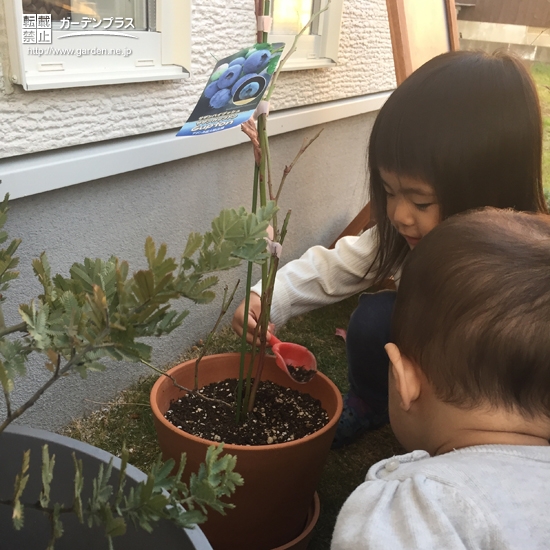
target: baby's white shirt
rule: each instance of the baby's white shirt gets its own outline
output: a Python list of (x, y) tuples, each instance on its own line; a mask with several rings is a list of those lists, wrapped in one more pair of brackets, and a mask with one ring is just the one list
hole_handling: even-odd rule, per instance
[(529, 446), (483, 445), (465, 448), (434, 457), (423, 451), (417, 451), (378, 462), (369, 469), (365, 482), (354, 491), (344, 504), (338, 517), (333, 535), (331, 550), (459, 550), (540, 550), (550, 548), (550, 447)]

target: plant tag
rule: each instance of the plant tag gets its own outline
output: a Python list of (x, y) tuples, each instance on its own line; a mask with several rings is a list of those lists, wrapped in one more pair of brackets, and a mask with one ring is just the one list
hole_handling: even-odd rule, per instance
[(269, 103), (262, 101), (279, 63), (285, 43), (260, 43), (239, 51), (217, 62), (204, 90), (190, 116), (176, 136), (186, 136), (207, 134), (241, 125), (252, 118), (258, 105), (263, 103), (258, 114), (269, 113)]
[(270, 105), (269, 101), (262, 100), (258, 105), (253, 115), (254, 122), (255, 121), (257, 121), (258, 117), (263, 114), (267, 116), (269, 115)]
[(263, 32), (267, 32), (267, 33), (271, 32), (272, 22), (272, 17), (268, 16), (258, 16), (257, 19), (257, 30)]
[(270, 254), (280, 259), (282, 252), (282, 245), (267, 238), (266, 237), (267, 245), (267, 249)]

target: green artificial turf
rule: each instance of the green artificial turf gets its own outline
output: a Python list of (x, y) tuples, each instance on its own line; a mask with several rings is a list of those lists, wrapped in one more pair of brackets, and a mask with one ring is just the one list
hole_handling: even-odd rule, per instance
[(550, 65), (539, 63), (534, 63), (531, 67), (531, 73), (535, 81), (540, 100), (543, 125), (543, 158), (542, 162), (543, 174), (543, 181), (547, 198), (547, 203), (550, 198)]

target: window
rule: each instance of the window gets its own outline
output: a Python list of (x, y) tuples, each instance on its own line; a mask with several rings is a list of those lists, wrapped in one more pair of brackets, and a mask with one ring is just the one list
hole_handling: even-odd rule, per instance
[(25, 90), (33, 90), (184, 78), (189, 74), (186, 67), (190, 67), (191, 0), (5, 0), (10, 65), (9, 76), (13, 83), (22, 85)]
[[(314, 20), (309, 29), (299, 39), (296, 51), (285, 65), (283, 70), (293, 70), (332, 66), (337, 62), (343, 0), (331, 0), (330, 7)], [(272, 9), (273, 25), (269, 38), (270, 42), (285, 42), (287, 52), (291, 46), (295, 36), (309, 20), (312, 14), (319, 12), (326, 4), (326, 0), (274, 0)]]

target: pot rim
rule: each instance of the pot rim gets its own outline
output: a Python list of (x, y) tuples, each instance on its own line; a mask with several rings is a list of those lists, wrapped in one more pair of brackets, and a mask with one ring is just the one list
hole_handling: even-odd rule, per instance
[[(227, 444), (220, 442), (213, 441), (195, 436), (183, 430), (177, 428), (165, 418), (157, 403), (157, 395), (161, 386), (165, 383), (171, 383), (171, 379), (166, 376), (162, 375), (158, 378), (150, 392), (150, 405), (156, 420), (157, 420), (175, 434), (195, 442), (218, 447), (223, 443), (226, 452), (246, 451), (265, 452), (297, 445), (307, 442), (321, 436), (333, 428), (340, 418), (343, 408), (343, 399), (340, 391), (331, 379), (318, 370), (317, 375), (325, 384), (329, 386), (336, 396), (337, 405), (335, 413), (326, 425), (319, 430), (302, 438), (288, 442), (262, 445), (249, 445)], [(174, 373), (190, 365), (194, 365), (196, 359), (192, 359), (177, 365), (166, 371), (166, 374), (174, 375)], [(240, 352), (219, 354), (205, 355), (202, 360), (212, 357), (220, 357), (224, 356), (231, 357), (240, 356)]]
[(296, 538), (289, 542), (271, 550), (290, 550), (306, 539), (311, 536), (312, 532), (318, 521), (320, 516), (320, 500), (317, 490), (314, 495), (308, 516), (308, 520), (302, 532)]

